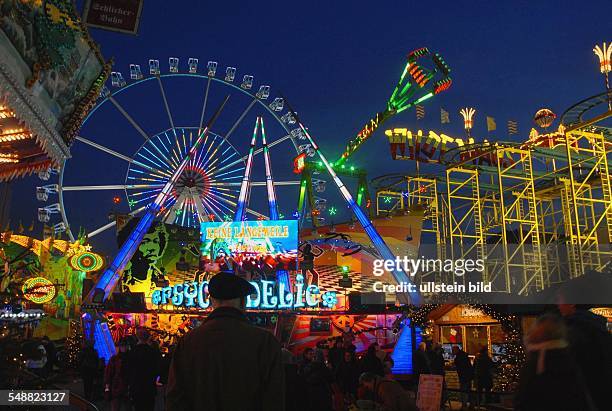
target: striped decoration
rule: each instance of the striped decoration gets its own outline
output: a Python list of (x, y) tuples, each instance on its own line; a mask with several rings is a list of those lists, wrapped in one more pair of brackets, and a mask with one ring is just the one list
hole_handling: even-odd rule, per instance
[(507, 123), (508, 133), (509, 135), (513, 135), (518, 134), (518, 123), (517, 121), (509, 120)]
[(417, 105), (416, 108), (416, 114), (417, 120), (423, 119), (425, 116), (425, 110), (424, 106), (420, 105)]

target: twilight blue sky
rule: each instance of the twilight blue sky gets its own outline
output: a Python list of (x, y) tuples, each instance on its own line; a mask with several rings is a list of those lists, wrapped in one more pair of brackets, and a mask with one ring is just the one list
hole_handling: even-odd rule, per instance
[[(371, 115), (382, 109), (405, 63), (405, 55), (415, 48), (426, 46), (442, 54), (452, 70), (453, 85), (450, 90), (426, 102), (426, 118), (417, 123), (413, 109), (401, 114), (386, 125), (438, 130), (457, 137), (463, 133), (458, 109), (469, 104), (477, 110), (473, 134), (478, 138), (508, 139), (505, 127), (507, 119), (518, 120), (521, 139), (525, 138), (533, 124), (532, 115), (540, 107), (548, 107), (558, 114), (577, 101), (603, 91), (603, 83), (592, 48), (594, 44), (612, 40), (609, 16), (611, 9), (609, 1), (480, 1), (398, 2), (344, 1), (310, 2), (270, 1), (259, 2), (145, 1), (139, 34), (135, 36), (93, 29), (92, 33), (107, 58), (113, 57), (118, 70), (128, 77), (128, 64), (139, 63), (146, 71), (148, 58), (158, 58), (166, 71), (168, 57), (179, 57), (184, 68), (189, 57), (199, 57), (201, 66), (208, 60), (218, 60), (221, 72), (229, 65), (239, 68), (237, 78), (245, 74), (255, 75), (255, 84), (269, 84), (288, 98), (329, 157), (336, 158), (349, 139)], [(102, 111), (82, 130), (88, 137), (130, 155), (138, 146), (125, 143), (128, 138), (138, 140), (127, 122)], [(124, 164), (107, 165), (105, 156), (98, 152), (75, 147), (70, 179), (75, 184), (109, 184), (120, 182), (104, 180), (106, 170), (125, 176)], [(381, 129), (353, 159), (356, 164), (367, 168), (370, 177), (392, 172), (413, 171), (415, 164), (404, 162), (390, 163), (384, 134)], [(149, 133), (160, 132), (164, 126), (153, 124), (165, 118), (158, 101), (152, 102), (160, 93), (155, 90), (125, 99), (126, 107)], [(90, 200), (72, 199), (73, 226), (104, 223), (104, 217), (112, 208), (112, 194), (106, 192)], [(37, 211), (33, 188), (41, 183), (34, 176), (14, 183), (12, 222), (22, 220), (27, 227)], [(201, 106), (201, 87), (189, 98), (178, 85), (169, 92), (170, 105), (177, 104), (174, 114), (185, 124), (198, 119)], [(485, 118), (488, 114), (496, 119), (499, 130), (487, 136)], [(439, 111), (441, 106), (451, 113), (451, 123), (440, 126)], [(281, 150), (273, 155), (280, 167), (289, 168)], [(100, 238), (100, 246), (111, 251), (112, 240)], [(253, 122), (244, 125), (244, 135), (247, 139)], [(330, 201), (334, 201), (333, 188), (328, 188)], [(286, 161), (294, 156), (285, 149)]]

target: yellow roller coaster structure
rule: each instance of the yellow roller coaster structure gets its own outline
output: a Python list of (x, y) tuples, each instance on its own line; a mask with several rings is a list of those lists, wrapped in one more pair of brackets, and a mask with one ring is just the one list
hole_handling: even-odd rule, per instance
[[(539, 135), (534, 129), (525, 143), (489, 142), (462, 145), (448, 151), (440, 158), (445, 172), (440, 175), (389, 175), (373, 180), (376, 191), (376, 215), (390, 216), (407, 212), (417, 205), (426, 209), (422, 232), (433, 232), (432, 240), (437, 246), (438, 258), (478, 258), (486, 262), (481, 281), (491, 283), (494, 291), (528, 295), (565, 280), (583, 275), (587, 270), (600, 270), (610, 261), (612, 236), (612, 191), (608, 156), (612, 150), (612, 129), (602, 126), (612, 115), (607, 106), (607, 92), (577, 103), (563, 114), (558, 131)], [(585, 118), (598, 110), (600, 114)], [(442, 278), (442, 273), (432, 273)]]

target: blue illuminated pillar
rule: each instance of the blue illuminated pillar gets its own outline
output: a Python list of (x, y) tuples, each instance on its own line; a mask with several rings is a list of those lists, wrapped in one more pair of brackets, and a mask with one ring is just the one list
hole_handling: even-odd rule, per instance
[(392, 373), (396, 375), (408, 375), (413, 373), (413, 337), (411, 328), (409, 324), (411, 320), (405, 320), (402, 324), (401, 330), (399, 331), (399, 335), (391, 355), (392, 360), (393, 358), (393, 364)]
[(247, 202), (248, 193), (250, 188), (250, 178), (253, 160), (255, 146), (256, 142), (257, 130), (260, 119), (260, 117), (257, 117), (255, 125), (251, 142), (245, 170), (242, 182), (239, 196), (234, 217), (234, 222), (239, 222), (243, 220), (245, 215)]
[(219, 107), (206, 127), (202, 131), (188, 152), (170, 178), (152, 203), (148, 205), (143, 215), (135, 228), (124, 243), (111, 263), (101, 276), (96, 285), (92, 289), (88, 295), (86, 301), (90, 302), (98, 290), (104, 290), (104, 295), (103, 299), (106, 300), (119, 280), (127, 264), (136, 251), (151, 225), (164, 204), (170, 196), (173, 188), (191, 159), (195, 154), (202, 143), (210, 128), (220, 113), (229, 98), (229, 95)]
[(279, 220), (279, 215), (277, 207), (276, 196), (273, 178), (272, 174), (272, 170), (270, 156), (264, 129), (263, 118), (259, 118), (261, 129), (262, 135), (263, 151), (265, 163), (266, 179), (266, 184), (268, 197), (269, 209), (269, 214), (270, 220)]
[[(323, 163), (347, 203), (380, 255), (383, 259), (395, 261), (396, 257), (386, 244), (362, 209), (358, 206), (350, 193), (333, 169), (304, 125), (299, 121), (295, 112), (291, 110), (292, 115), (315, 151)], [(398, 284), (413, 284), (409, 276), (403, 270), (392, 270), (392, 274)], [(419, 304), (420, 298), (418, 292), (409, 293), (398, 294), (403, 303)]]

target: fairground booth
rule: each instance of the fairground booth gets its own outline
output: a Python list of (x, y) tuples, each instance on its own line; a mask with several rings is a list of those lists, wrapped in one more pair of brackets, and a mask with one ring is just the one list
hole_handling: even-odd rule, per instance
[[(358, 238), (365, 235), (355, 224), (337, 225), (334, 232), (323, 230), (315, 235), (308, 229), (299, 240), (297, 220), (262, 220), (231, 222), (202, 222), (200, 229), (154, 223), (127, 266), (120, 284), (113, 293), (105, 314), (105, 323), (115, 341), (135, 332), (136, 327), (147, 327), (159, 342), (162, 350), (166, 350), (184, 334), (199, 324), (211, 310), (207, 294), (207, 281), (219, 271), (232, 271), (250, 281), (257, 288), (257, 293), (247, 298), (248, 319), (254, 324), (270, 330), (297, 355), (307, 347), (330, 346), (333, 339), (339, 337), (354, 344), (358, 353), (365, 351), (373, 342), (392, 353), (399, 338), (404, 339), (406, 350), (397, 359), (398, 373), (409, 373), (411, 368), (410, 355), (413, 348), (411, 341), (420, 334), (410, 327), (395, 294), (372, 292), (373, 283), (390, 280), (372, 276), (372, 254), (360, 246)], [(394, 246), (411, 246), (405, 240), (408, 231), (384, 219), (380, 226), (389, 231), (387, 240)], [(121, 232), (129, 232), (135, 224), (130, 221)], [(412, 230), (418, 240), (418, 227)], [(419, 217), (409, 217), (417, 222)]]

